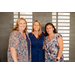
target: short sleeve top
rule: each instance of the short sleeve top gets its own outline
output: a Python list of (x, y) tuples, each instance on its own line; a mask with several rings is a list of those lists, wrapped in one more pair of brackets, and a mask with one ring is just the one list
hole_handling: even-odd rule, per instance
[(11, 55), (10, 48), (13, 47), (16, 49), (17, 54), (17, 58), (19, 62), (28, 62), (28, 51), (27, 42), (20, 32), (18, 31), (15, 31), (11, 32), (9, 39), (8, 52), (7, 51), (8, 62), (13, 62), (13, 59)]
[[(55, 33), (53, 38), (52, 39), (48, 39), (48, 35), (46, 38), (45, 36), (45, 61), (47, 61), (47, 57), (49, 59), (53, 59), (55, 62), (58, 54), (59, 49), (58, 42), (58, 40), (61, 36), (62, 38), (62, 35), (58, 33)], [(60, 61), (63, 61), (63, 53), (60, 58)]]

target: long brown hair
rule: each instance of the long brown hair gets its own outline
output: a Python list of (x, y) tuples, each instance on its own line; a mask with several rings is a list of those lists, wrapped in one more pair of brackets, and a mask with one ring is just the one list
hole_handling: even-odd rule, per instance
[(36, 20), (33, 22), (32, 28), (32, 32), (34, 32), (34, 23), (37, 22), (38, 22), (40, 27), (38, 35), (38, 39), (40, 39), (42, 36), (42, 32), (41, 25), (40, 21)]
[(18, 18), (16, 22), (16, 24), (14, 28), (13, 27), (12, 31), (17, 30), (15, 31), (19, 31), (18, 26), (20, 24), (18, 24), (20, 20), (24, 20), (26, 23), (26, 28), (24, 30), (25, 33), (27, 30), (27, 21), (23, 18)]

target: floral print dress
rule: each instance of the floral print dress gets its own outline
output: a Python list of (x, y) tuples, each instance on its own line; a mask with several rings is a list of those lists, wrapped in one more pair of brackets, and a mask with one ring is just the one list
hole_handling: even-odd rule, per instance
[[(49, 60), (53, 60), (55, 62), (58, 54), (59, 48), (58, 44), (58, 40), (61, 36), (62, 38), (62, 35), (58, 33), (55, 33), (53, 38), (52, 39), (48, 39), (48, 36), (46, 36), (44, 42), (45, 40), (45, 62), (47, 62)], [(59, 61), (62, 62), (63, 62), (63, 54), (62, 54)]]
[[(28, 60), (31, 61), (31, 46), (30, 49), (30, 55), (29, 53), (30, 57), (28, 59), (28, 51), (27, 42), (20, 32), (18, 31), (14, 31), (12, 32), (11, 33), (9, 38), (9, 42), (7, 54), (8, 62), (13, 62), (13, 59), (11, 55), (10, 48), (13, 47), (16, 49), (17, 54), (17, 58), (18, 62), (28, 62)], [(28, 33), (26, 32), (27, 37), (28, 35)], [(28, 38), (30, 41), (29, 37)]]

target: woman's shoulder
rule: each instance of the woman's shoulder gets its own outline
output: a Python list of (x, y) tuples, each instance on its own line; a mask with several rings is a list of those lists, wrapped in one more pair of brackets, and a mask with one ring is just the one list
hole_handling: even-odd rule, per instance
[(58, 33), (55, 33), (56, 36), (60, 36), (62, 34)]
[(13, 31), (9, 34), (11, 35), (15, 35), (19, 34), (19, 31)]
[(63, 36), (59, 33), (55, 33), (56, 38), (59, 39), (57, 38), (61, 37)]
[(48, 36), (46, 36), (45, 35), (44, 40), (47, 40), (48, 38)]
[(33, 36), (33, 33), (31, 32), (27, 34), (29, 35), (29, 37)]

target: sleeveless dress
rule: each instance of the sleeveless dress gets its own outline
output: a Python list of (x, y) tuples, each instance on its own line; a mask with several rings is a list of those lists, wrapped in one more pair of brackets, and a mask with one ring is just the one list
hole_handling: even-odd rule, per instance
[(29, 37), (31, 41), (31, 61), (34, 62), (44, 62), (43, 47), (44, 35), (43, 31), (42, 33), (42, 37), (39, 39), (36, 38), (34, 34), (30, 33), (29, 32)]

